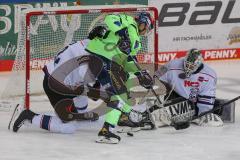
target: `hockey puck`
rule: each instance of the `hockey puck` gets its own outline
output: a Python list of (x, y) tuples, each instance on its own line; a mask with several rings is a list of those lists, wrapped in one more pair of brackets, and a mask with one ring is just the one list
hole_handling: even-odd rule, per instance
[(129, 132), (127, 132), (127, 135), (133, 137), (134, 136), (133, 133)]

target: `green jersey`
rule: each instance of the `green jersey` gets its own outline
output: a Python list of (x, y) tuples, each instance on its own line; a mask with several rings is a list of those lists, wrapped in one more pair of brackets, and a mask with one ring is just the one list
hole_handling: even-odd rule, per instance
[(104, 21), (107, 27), (108, 31), (104, 38), (99, 38), (97, 37), (90, 41), (87, 46), (86, 49), (91, 52), (102, 56), (106, 58), (114, 61), (122, 66), (128, 72), (137, 72), (138, 70), (133, 61), (129, 61), (128, 59), (128, 55), (120, 51), (117, 44), (118, 44), (120, 37), (117, 33), (119, 31), (126, 28), (128, 32), (130, 42), (130, 46), (131, 50), (129, 54), (132, 56), (136, 56), (137, 52), (139, 51), (141, 47), (140, 38), (137, 25), (133, 17), (127, 15), (121, 14), (117, 15), (108, 15), (106, 16)]

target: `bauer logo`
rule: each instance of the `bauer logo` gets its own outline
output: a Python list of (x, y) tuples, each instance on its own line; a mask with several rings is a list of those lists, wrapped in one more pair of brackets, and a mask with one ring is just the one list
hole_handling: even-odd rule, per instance
[[(234, 18), (230, 16), (234, 14), (238, 15), (238, 11), (233, 9), (236, 9), (240, 3), (236, 0), (229, 0), (228, 3), (227, 3), (223, 1), (198, 1), (194, 0), (196, 1), (182, 2), (172, 3), (165, 3), (160, 10), (159, 17), (159, 27), (182, 26), (186, 20), (189, 26), (190, 25), (206, 25), (213, 24), (217, 21), (224, 24), (229, 23), (239, 23), (239, 17), (235, 18)], [(220, 13), (223, 12), (224, 14)], [(185, 18), (188, 17), (189, 15), (189, 18)]]
[(147, 8), (137, 8), (137, 11), (146, 11), (150, 9)]
[[(184, 51), (189, 49), (194, 46), (202, 50), (229, 49), (239, 48), (240, 38), (239, 34), (240, 28), (239, 24), (240, 20), (240, 16), (239, 12), (240, 8), (240, 0), (209, 0), (211, 1), (203, 0), (181, 0), (183, 1), (175, 0), (159, 0), (161, 1), (153, 0), (149, 0), (149, 4), (158, 8), (159, 14), (158, 20), (159, 43), (159, 52), (175, 52)], [(210, 56), (208, 60), (212, 60)]]
[(43, 13), (43, 14), (48, 15), (53, 15), (57, 13), (54, 11), (46, 11), (44, 12)]
[(30, 26), (27, 26), (27, 40), (30, 40)]
[(27, 91), (26, 91), (29, 95), (30, 93), (30, 80), (28, 79), (26, 83), (27, 83)]

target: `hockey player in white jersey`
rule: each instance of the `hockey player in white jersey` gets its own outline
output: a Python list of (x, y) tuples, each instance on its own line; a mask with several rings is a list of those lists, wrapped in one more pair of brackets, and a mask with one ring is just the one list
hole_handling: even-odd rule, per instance
[[(43, 82), (43, 87), (46, 94), (57, 115), (37, 114), (29, 110), (24, 110), (19, 116), (15, 122), (13, 126), (13, 131), (17, 132), (18, 130), (23, 124), (25, 120), (29, 120), (33, 126), (39, 127), (43, 129), (48, 130), (51, 132), (64, 133), (72, 133), (76, 131), (80, 126), (76, 124), (75, 120), (79, 121), (84, 120), (90, 120), (94, 121), (98, 119), (98, 114), (91, 112), (86, 112), (88, 104), (88, 95), (91, 91), (90, 89), (86, 95), (81, 95), (83, 91), (84, 86), (89, 86), (90, 84), (91, 88), (96, 88), (96, 77), (94, 71), (99, 72), (101, 66), (95, 60), (94, 65), (89, 65), (91, 59), (89, 59), (89, 53), (84, 50), (88, 40), (85, 40), (76, 42), (71, 44), (67, 46), (61, 51), (58, 54), (53, 61), (46, 65), (43, 69), (45, 74)], [(77, 116), (79, 117), (74, 117), (74, 113), (82, 113)], [(95, 67), (94, 69), (91, 67)]]
[[(167, 97), (167, 100), (171, 100), (179, 97), (183, 97), (182, 101), (186, 100), (191, 102), (195, 107), (192, 108), (194, 111), (195, 116), (211, 110), (215, 106), (220, 103), (215, 101), (216, 94), (216, 90), (217, 76), (214, 70), (207, 65), (208, 64), (203, 63), (203, 59), (202, 55), (200, 51), (196, 49), (191, 49), (184, 58), (173, 60), (162, 66), (156, 73), (156, 74), (160, 81), (161, 81), (168, 86), (169, 90), (173, 90), (171, 93), (166, 95), (165, 98)], [(193, 121), (197, 124), (202, 125), (221, 126), (224, 124), (218, 114), (211, 113), (204, 116)], [(165, 115), (160, 113), (160, 121), (167, 123)], [(223, 110), (218, 110), (214, 113), (219, 113)], [(170, 117), (174, 115), (171, 109), (171, 113)], [(164, 112), (167, 113), (166, 109)]]

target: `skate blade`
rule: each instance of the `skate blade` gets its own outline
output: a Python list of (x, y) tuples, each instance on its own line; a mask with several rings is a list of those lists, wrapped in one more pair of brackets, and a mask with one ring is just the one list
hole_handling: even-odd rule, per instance
[(20, 112), (21, 112), (21, 108), (20, 104), (17, 104), (16, 107), (15, 107), (9, 122), (8, 126), (8, 130), (10, 130), (13, 124), (12, 123), (14, 120), (15, 122), (15, 119)]
[(124, 133), (133, 132), (137, 132), (141, 130), (141, 128), (139, 127), (119, 127), (117, 131), (119, 133)]
[(94, 142), (99, 143), (112, 144), (118, 144), (119, 142), (119, 140), (115, 138), (107, 138), (103, 136), (99, 136), (97, 140)]

